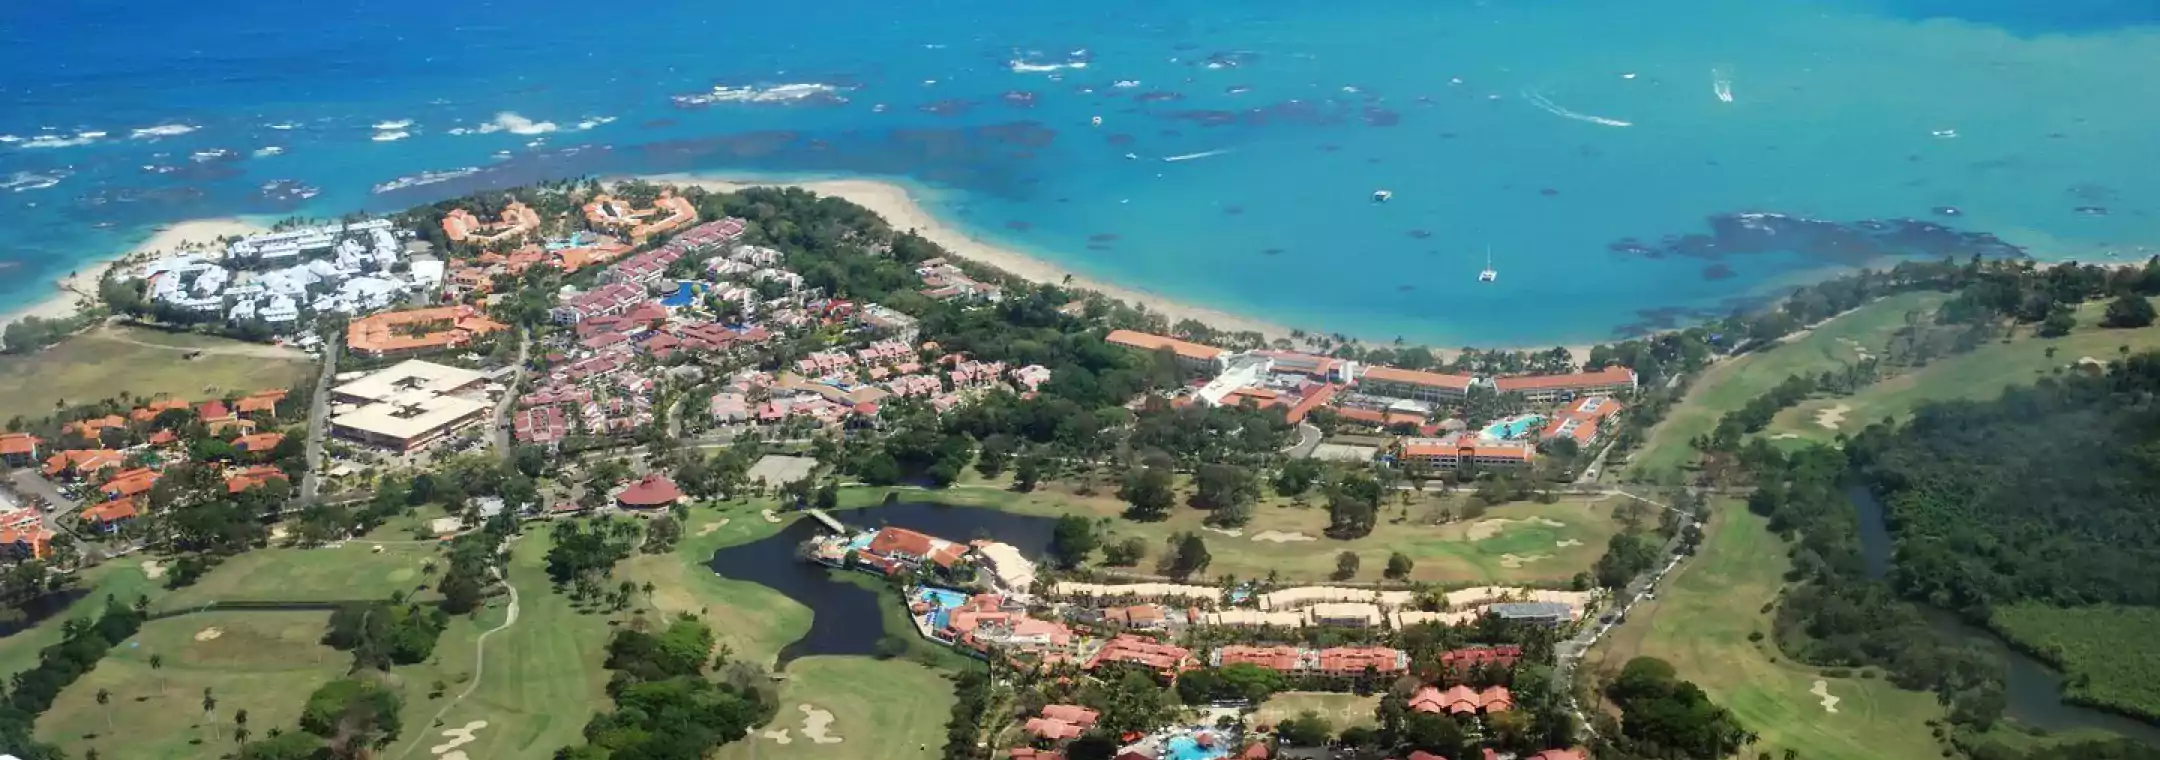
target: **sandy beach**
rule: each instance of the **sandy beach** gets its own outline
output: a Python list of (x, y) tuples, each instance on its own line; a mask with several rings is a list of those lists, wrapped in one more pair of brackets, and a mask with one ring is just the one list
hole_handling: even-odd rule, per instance
[(33, 316), (46, 319), (61, 319), (74, 315), (83, 305), (96, 299), (98, 284), (108, 270), (122, 262), (151, 254), (193, 249), (208, 249), (217, 238), (225, 236), (246, 235), (267, 231), (267, 227), (235, 217), (183, 221), (163, 227), (141, 243), (111, 258), (88, 264), (55, 281), (56, 293), (48, 299), (0, 316), (0, 330), (20, 319)]
[[(1114, 284), (1084, 276), (1057, 265), (980, 239), (934, 217), (906, 186), (884, 181), (859, 179), (797, 181), (743, 180), (703, 174), (668, 174), (640, 177), (649, 182), (699, 187), (718, 192), (730, 192), (757, 186), (792, 186), (827, 195), (844, 198), (881, 215), (897, 229), (912, 230), (960, 257), (1001, 269), (1015, 276), (1041, 283), (1057, 283), (1100, 293), (1163, 315), (1173, 323), (1183, 319), (1197, 320), (1222, 330), (1259, 332), (1271, 340), (1286, 339), (1305, 346), (1292, 336), (1293, 328), (1258, 319), (1178, 301), (1167, 296), (1133, 286)], [(1591, 346), (1585, 345), (1566, 346), (1578, 362), (1587, 358)], [(1429, 347), (1440, 357), (1449, 361), (1462, 351), (1458, 348)], [(1352, 336), (1366, 338), (1369, 345), (1384, 345), (1385, 338)], [(1549, 350), (1551, 346), (1517, 348), (1517, 350)], [(1311, 333), (1325, 334), (1329, 331), (1307, 329)]]

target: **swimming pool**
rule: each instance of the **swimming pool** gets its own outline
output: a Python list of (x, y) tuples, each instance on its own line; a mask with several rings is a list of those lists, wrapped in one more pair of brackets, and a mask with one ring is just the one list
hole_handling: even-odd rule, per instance
[(1535, 414), (1524, 414), (1519, 416), (1493, 423), (1481, 430), (1480, 436), (1489, 439), (1510, 440), (1520, 438), (1541, 426), (1545, 418)]
[(1229, 749), (1225, 746), (1204, 746), (1193, 737), (1188, 735), (1172, 736), (1165, 744), (1165, 760), (1212, 760), (1229, 756)]

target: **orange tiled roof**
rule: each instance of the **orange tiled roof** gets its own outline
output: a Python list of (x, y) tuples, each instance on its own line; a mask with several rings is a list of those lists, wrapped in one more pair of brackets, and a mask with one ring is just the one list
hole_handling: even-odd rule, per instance
[(1592, 372), (1557, 375), (1537, 375), (1494, 378), (1494, 385), (1497, 390), (1504, 392), (1534, 390), (1606, 387), (1617, 385), (1632, 386), (1636, 380), (1636, 374), (1626, 367), (1615, 366)]
[(1111, 331), (1104, 339), (1109, 343), (1147, 351), (1169, 348), (1180, 357), (1199, 360), (1211, 360), (1226, 352), (1222, 349), (1169, 337), (1121, 329)]
[[(476, 337), (508, 329), (506, 326), (489, 319), (470, 306), (448, 306), (377, 314), (352, 321), (348, 326), (347, 344), (354, 349), (372, 353), (451, 347), (468, 343)], [(441, 329), (416, 334), (407, 326), (432, 324), (449, 323)]]
[(86, 438), (95, 438), (101, 430), (109, 428), (126, 427), (127, 421), (117, 415), (107, 415), (102, 417), (82, 420), (69, 423), (63, 426), (63, 432), (74, 432)]
[(1105, 663), (1122, 663), (1142, 665), (1166, 673), (1180, 671), (1192, 662), (1190, 650), (1149, 639), (1130, 635), (1120, 635), (1113, 638), (1098, 651), (1088, 667), (1093, 668)]
[(274, 432), (266, 432), (239, 437), (234, 443), (235, 447), (242, 451), (252, 453), (261, 453), (270, 451), (285, 439), (282, 434)]
[(157, 472), (146, 468), (136, 468), (117, 473), (100, 487), (100, 492), (110, 499), (122, 499), (132, 497), (149, 491), (155, 484), (161, 475)]
[(1296, 647), (1284, 646), (1261, 646), (1233, 645), (1220, 648), (1217, 653), (1221, 665), (1242, 664), (1250, 664), (1276, 671), (1287, 672), (1298, 670), (1302, 651)]
[(155, 417), (163, 412), (176, 409), (187, 409), (191, 406), (188, 402), (172, 399), (156, 401), (133, 410), (130, 414), (131, 419), (144, 424), (153, 421)]
[(205, 421), (230, 420), (234, 415), (230, 408), (222, 400), (211, 400), (198, 405), (196, 409), (198, 416)]
[(275, 412), (276, 405), (289, 394), (284, 390), (271, 390), (256, 393), (238, 400), (235, 404), (236, 411), (243, 414), (259, 412)]
[(89, 474), (108, 467), (116, 466), (124, 461), (124, 457), (120, 451), (106, 449), (78, 449), (59, 452), (46, 460), (45, 475), (53, 475), (73, 470), (81, 474)]
[(42, 441), (28, 433), (10, 433), (0, 436), (0, 455), (21, 455), (34, 454), (37, 446)]
[(110, 523), (135, 516), (139, 513), (133, 498), (123, 498), (116, 500), (84, 508), (80, 513), (80, 519), (97, 523)]
[(1386, 366), (1374, 366), (1367, 369), (1362, 376), (1364, 381), (1401, 383), (1405, 384), (1465, 391), (1475, 380), (1474, 376), (1445, 374), (1397, 368)]
[(53, 533), (40, 521), (0, 529), (0, 544), (23, 544), (28, 546), (33, 557), (42, 559), (46, 555)]
[(248, 467), (226, 470), (224, 474), (229, 493), (239, 493), (264, 484), (272, 480), (289, 480), (288, 476), (279, 468), (269, 465), (256, 465)]

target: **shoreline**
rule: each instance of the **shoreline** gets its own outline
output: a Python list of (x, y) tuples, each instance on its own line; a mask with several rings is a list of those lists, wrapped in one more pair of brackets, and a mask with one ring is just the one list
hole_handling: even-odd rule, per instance
[(85, 262), (70, 273), (53, 281), (55, 292), (46, 299), (0, 315), (0, 330), (29, 317), (52, 320), (65, 319), (75, 316), (87, 306), (98, 302), (98, 286), (107, 272), (123, 263), (149, 254), (207, 247), (219, 237), (252, 234), (268, 231), (267, 227), (240, 217), (217, 217), (189, 220), (158, 226), (150, 236), (127, 250), (111, 256)]
[[(1190, 303), (1141, 287), (1111, 283), (973, 235), (934, 214), (909, 186), (897, 182), (869, 178), (813, 179), (756, 178), (720, 173), (672, 173), (634, 177), (651, 183), (698, 187), (715, 192), (732, 192), (753, 187), (793, 187), (850, 201), (883, 217), (894, 229), (911, 230), (946, 249), (956, 257), (983, 264), (1033, 282), (1096, 292), (1164, 316), (1172, 324), (1190, 318), (1225, 332), (1257, 332), (1270, 342), (1279, 339), (1291, 341), (1299, 351), (1308, 348), (1291, 327)], [(1452, 361), (1463, 352), (1461, 348), (1427, 347), (1441, 361)], [(1579, 363), (1587, 358), (1592, 344), (1563, 345)], [(1547, 351), (1555, 346), (1477, 348), (1484, 351)], [(1388, 342), (1349, 335), (1370, 347), (1382, 347)], [(1330, 335), (1325, 331), (1306, 330), (1307, 335)]]

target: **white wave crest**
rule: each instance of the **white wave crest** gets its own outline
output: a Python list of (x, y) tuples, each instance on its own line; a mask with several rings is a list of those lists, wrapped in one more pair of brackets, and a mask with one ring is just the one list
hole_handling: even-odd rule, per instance
[(1114, 83), (1112, 87), (1121, 88), (1135, 88), (1140, 86), (1141, 82), (1138, 80), (1119, 80)]
[(399, 119), (380, 122), (374, 125), (373, 128), (379, 131), (388, 132), (400, 131), (410, 127), (415, 123), (409, 119)]
[(379, 194), (401, 189), (438, 183), (473, 175), (479, 173), (481, 169), (474, 167), (465, 167), (453, 170), (424, 172), (418, 175), (403, 177), (373, 186), (372, 192)]
[(1160, 160), (1166, 162), (1179, 162), (1207, 158), (1226, 154), (1232, 152), (1232, 149), (1217, 149), (1203, 152), (1165, 157)]
[(378, 142), (390, 142), (405, 139), (411, 136), (411, 133), (406, 131), (392, 131), (388, 132), (380, 132), (374, 135), (371, 139)]
[(61, 176), (43, 175), (29, 172), (17, 171), (4, 182), (0, 182), (0, 189), (6, 189), (15, 192), (22, 192), (47, 188), (57, 185), (61, 180)]
[(102, 132), (80, 132), (73, 136), (54, 134), (43, 134), (30, 137), (26, 140), (19, 138), (8, 142), (20, 142), (21, 147), (28, 149), (33, 148), (46, 149), (82, 146), (94, 143), (107, 134)]
[(188, 134), (196, 131), (199, 127), (183, 124), (167, 124), (132, 130), (131, 137), (135, 139), (156, 139), (166, 137), (174, 137)]
[(251, 154), (255, 157), (260, 158), (276, 156), (285, 153), (285, 148), (278, 146), (266, 146), (256, 150)]
[(1540, 109), (1565, 118), (1611, 127), (1628, 127), (1633, 126), (1632, 122), (1576, 112), (1557, 105), (1541, 94), (1530, 90), (1520, 92), (1525, 100)]
[(616, 121), (618, 117), (606, 116), (601, 117), (594, 117), (583, 120), (576, 124), (575, 128), (580, 131), (587, 131)]
[(759, 104), (786, 103), (816, 99), (826, 99), (845, 102), (839, 94), (843, 89), (833, 85), (817, 83), (790, 83), (761, 88), (754, 86), (732, 87), (717, 85), (708, 93), (672, 96), (673, 101), (679, 105), (693, 106), (723, 103), (748, 103)]
[(264, 125), (269, 129), (281, 131), (287, 131), (297, 128), (293, 123), (282, 122)]

